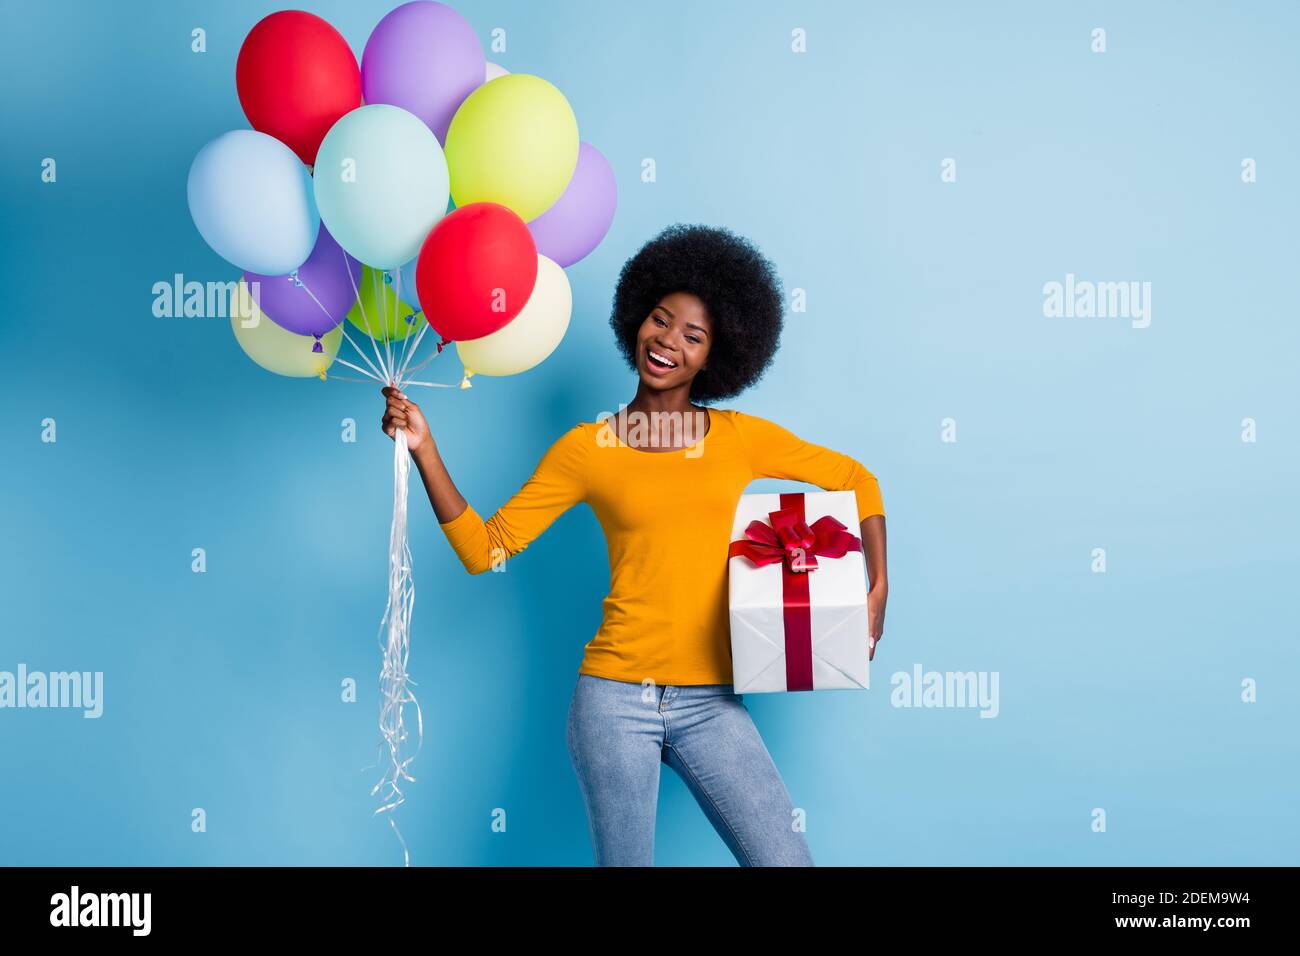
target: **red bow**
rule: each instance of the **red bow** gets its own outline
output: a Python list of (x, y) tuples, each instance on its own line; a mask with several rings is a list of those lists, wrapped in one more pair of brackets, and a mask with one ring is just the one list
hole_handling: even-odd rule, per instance
[(848, 532), (843, 524), (831, 515), (825, 515), (809, 526), (804, 519), (802, 507), (785, 507), (769, 514), (770, 526), (759, 520), (752, 520), (745, 530), (746, 538), (730, 542), (728, 557), (743, 556), (757, 567), (784, 561), (788, 571), (805, 572), (817, 569), (816, 555), (831, 558), (842, 557), (849, 552), (862, 549), (859, 537)]

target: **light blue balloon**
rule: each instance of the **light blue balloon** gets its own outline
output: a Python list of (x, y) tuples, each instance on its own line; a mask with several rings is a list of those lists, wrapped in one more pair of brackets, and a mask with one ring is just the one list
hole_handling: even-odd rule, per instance
[(444, 214), (450, 197), (448, 165), (436, 136), (424, 122), (403, 108), (387, 104), (370, 104), (355, 109), (336, 121), (321, 144), (314, 167), (314, 191), (321, 218), (340, 245), (351, 255), (378, 270), (396, 270), (417, 256), (425, 237)]
[(240, 270), (268, 275), (285, 275), (295, 270), (311, 255), (321, 225), (307, 168), (289, 148), (270, 135), (250, 130), (235, 130), (219, 136), (200, 149), (191, 166), (187, 182), (188, 206), (198, 231), (216, 253)]
[(418, 255), (400, 268), (400, 286), (398, 292), (399, 298), (417, 312), (422, 310), (418, 298), (416, 283), (416, 268), (418, 260)]

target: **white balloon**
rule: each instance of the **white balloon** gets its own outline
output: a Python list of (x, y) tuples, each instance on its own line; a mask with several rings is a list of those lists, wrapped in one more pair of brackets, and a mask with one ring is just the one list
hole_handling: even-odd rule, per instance
[(495, 63), (490, 61), (486, 62), (485, 77), (485, 83), (501, 76), (508, 75), (509, 71)]
[(537, 279), (531, 296), (523, 308), (507, 325), (482, 338), (456, 341), (458, 353), (467, 372), (492, 376), (512, 375), (532, 368), (548, 357), (562, 341), (570, 321), (572, 309), (571, 287), (563, 269), (551, 259), (539, 254)]

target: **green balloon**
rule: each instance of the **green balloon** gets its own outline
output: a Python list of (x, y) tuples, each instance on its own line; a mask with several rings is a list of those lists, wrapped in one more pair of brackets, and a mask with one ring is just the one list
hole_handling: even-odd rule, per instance
[(387, 274), (364, 265), (358, 290), (359, 297), (347, 314), (347, 320), (364, 334), (368, 334), (377, 341), (384, 342), (400, 341), (418, 329), (422, 317), (415, 314), (411, 307), (399, 299), (391, 282), (396, 281), (395, 274)]
[(488, 200), (508, 207), (527, 223), (547, 210), (562, 196), (577, 166), (580, 144), (576, 116), (562, 92), (543, 78), (527, 74), (508, 74), (482, 84), (467, 96), (455, 112), (446, 136), (445, 155), (450, 174), (452, 199), (458, 207)]

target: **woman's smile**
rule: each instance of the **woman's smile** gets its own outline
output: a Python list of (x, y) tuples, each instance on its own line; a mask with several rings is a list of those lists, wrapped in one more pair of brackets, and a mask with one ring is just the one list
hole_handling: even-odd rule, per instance
[(665, 375), (676, 369), (677, 364), (664, 352), (646, 345), (645, 352), (646, 366), (648, 371), (656, 376)]

